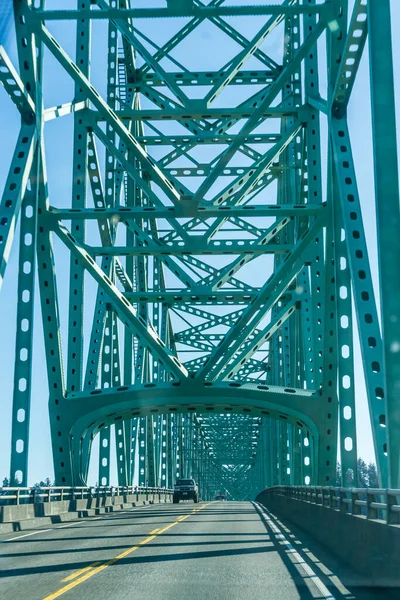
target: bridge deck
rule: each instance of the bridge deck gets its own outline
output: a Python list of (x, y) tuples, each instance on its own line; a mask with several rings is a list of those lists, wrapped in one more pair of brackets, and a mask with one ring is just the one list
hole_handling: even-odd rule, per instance
[(160, 598), (178, 600), (236, 599), (245, 600), (290, 600), (318, 598), (367, 600), (394, 599), (396, 594), (381, 590), (365, 589), (365, 580), (350, 572), (305, 535), (275, 519), (268, 513), (246, 502), (214, 502), (201, 504), (183, 503), (179, 505), (149, 506), (27, 533), (23, 532), (0, 536), (0, 597), (5, 600), (27, 597), (31, 600), (64, 598), (68, 600), (92, 600), (137, 598), (151, 600)]

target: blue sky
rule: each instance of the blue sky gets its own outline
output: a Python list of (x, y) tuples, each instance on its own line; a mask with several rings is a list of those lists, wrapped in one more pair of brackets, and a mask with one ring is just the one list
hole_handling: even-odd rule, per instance
[[(349, 125), (352, 136), (365, 227), (370, 253), (371, 265), (377, 290), (376, 242), (372, 171), (372, 150), (368, 77), (368, 55), (365, 51), (349, 109)], [(11, 255), (0, 300), (0, 382), (0, 478), (8, 474), (12, 395), (17, 272), (18, 266), (16, 249), (18, 244), (16, 238)], [(33, 377), (33, 389), (31, 427), (30, 483), (53, 474), (47, 407), (48, 395), (39, 303), (36, 301)], [(54, 180), (63, 183), (50, 189), (53, 204), (68, 206), (70, 202), (70, 191), (71, 169), (67, 154), (71, 139), (71, 120), (68, 116), (55, 125), (48, 124), (48, 148), (52, 150), (47, 154), (48, 168)], [(4, 90), (0, 86), (0, 191), (2, 191), (19, 129), (19, 116)], [(359, 454), (368, 461), (374, 459), (359, 349), (356, 342), (355, 362), (358, 429), (357, 433)], [(45, 87), (46, 106), (69, 101), (72, 97), (73, 86), (63, 74), (55, 67), (53, 59), (47, 59)], [(60, 23), (50, 28), (70, 55), (74, 55), (74, 37), (70, 35), (70, 27)], [(103, 64), (94, 51), (92, 65), (93, 79), (100, 91), (104, 93)], [(400, 42), (393, 37), (395, 64), (396, 90), (400, 89)], [(48, 0), (47, 7), (75, 7), (75, 1)], [(98, 45), (106, 32), (105, 23), (97, 23), (94, 45)], [(61, 312), (66, 312), (66, 278), (61, 277)], [(392, 24), (400, 21), (400, 3), (392, 0)], [(212, 39), (215, 34), (212, 26), (205, 26), (201, 32), (202, 40)], [(7, 49), (15, 64), (15, 47), (12, 34), (6, 42)], [(89, 304), (93, 299), (95, 287), (88, 281), (88, 298)], [(184, 47), (194, 61), (196, 57), (195, 49)], [(97, 478), (92, 469), (92, 483)], [(399, 112), (399, 96), (397, 96), (397, 108)], [(0, 35), (4, 34), (0, 24)], [(153, 22), (160, 29), (160, 23)], [(166, 5), (160, 0), (160, 6)], [(63, 144), (58, 143), (63, 138)]]

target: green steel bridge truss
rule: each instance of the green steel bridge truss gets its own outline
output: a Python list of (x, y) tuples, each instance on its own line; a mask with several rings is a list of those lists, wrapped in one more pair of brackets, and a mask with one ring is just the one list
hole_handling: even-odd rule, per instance
[[(109, 484), (111, 441), (115, 440), (119, 484), (172, 485), (177, 476), (198, 478), (204, 498), (223, 488), (232, 498), (248, 498), (265, 485), (334, 484), (338, 449), (345, 485), (352, 483), (357, 459), (353, 331), (358, 330), (375, 452), (382, 486), (399, 487), (400, 427), (400, 323), (398, 305), (400, 294), (400, 221), (389, 0), (356, 0), (351, 15), (347, 1), (285, 0), (278, 4), (193, 0), (133, 3), (128, 0), (83, 0), (59, 3), (41, 0), (13, 0), (19, 68), (13, 65), (2, 47), (0, 55), (0, 80), (21, 115), (21, 126), (0, 206), (0, 284), (4, 276), (13, 242), (19, 244), (18, 296), (10, 478), (26, 486), (29, 439), (34, 300), (40, 298), (49, 392), (49, 408), (56, 483), (76, 486), (86, 482), (93, 439), (99, 434), (99, 484)], [(381, 332), (347, 122), (347, 108), (368, 35), (369, 41)], [(55, 107), (45, 99), (56, 87), (65, 101)], [(64, 164), (54, 169), (56, 154)]]

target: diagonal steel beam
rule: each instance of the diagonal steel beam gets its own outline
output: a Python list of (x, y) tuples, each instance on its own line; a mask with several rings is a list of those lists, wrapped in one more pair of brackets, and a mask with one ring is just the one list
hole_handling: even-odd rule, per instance
[(61, 240), (71, 252), (84, 266), (97, 282), (105, 290), (108, 297), (123, 324), (148, 347), (153, 354), (162, 362), (166, 370), (177, 379), (181, 379), (187, 376), (187, 371), (175, 356), (173, 356), (164, 343), (155, 332), (153, 328), (140, 317), (135, 309), (105, 274), (83, 247), (79, 244), (61, 222), (55, 232)]
[[(97, 125), (93, 125), (93, 130), (96, 135), (111, 152), (112, 152), (119, 162), (126, 170), (129, 176), (140, 188), (149, 199), (153, 202), (156, 207), (162, 208), (166, 208), (159, 197), (158, 197), (144, 177), (142, 177), (140, 171), (125, 157), (124, 152), (117, 147)], [(187, 238), (187, 235), (183, 227), (177, 222), (173, 223), (173, 227), (176, 233), (179, 233), (182, 239)], [(148, 207), (147, 211), (148, 215), (150, 210)]]
[[(271, 32), (281, 23), (284, 18), (283, 14), (271, 17), (244, 48), (243, 51), (236, 55), (224, 69), (219, 72), (220, 78), (218, 83), (212, 87), (205, 97), (206, 104), (209, 105), (213, 102), (221, 92), (232, 80), (243, 66), (247, 60), (252, 57)], [(296, 0), (284, 0), (282, 6), (289, 6), (294, 4)]]
[[(301, 125), (295, 122), (295, 125), (283, 136), (281, 140), (270, 149), (265, 155), (261, 156), (260, 160), (249, 167), (246, 173), (239, 176), (212, 200), (212, 204), (220, 205), (227, 201), (231, 206), (236, 205), (242, 202), (246, 194), (251, 193), (271, 166), (278, 156), (282, 153), (301, 130)], [(200, 202), (201, 207), (208, 202)]]
[[(174, 34), (154, 55), (154, 60), (160, 61), (171, 53), (173, 49), (195, 29), (201, 22), (205, 20), (205, 17), (202, 18), (197, 17), (193, 18)], [(226, 0), (211, 0), (208, 5), (211, 7), (218, 7)], [(140, 69), (141, 74), (145, 73), (150, 69), (150, 65), (144, 64)], [(199, 0), (195, 0), (195, 4), (198, 6), (203, 6)]]
[(5, 186), (0, 206), (0, 289), (1, 289), (13, 241), (22, 200), (24, 196), (31, 170), (36, 142), (36, 130), (35, 125), (25, 125), (23, 124), (20, 131)]
[[(193, 288), (196, 287), (196, 283), (190, 276), (176, 261), (176, 257), (163, 254), (159, 254), (160, 259), (170, 271), (180, 279), (183, 285)], [(136, 236), (137, 240), (140, 244), (145, 246), (156, 245), (162, 249), (166, 246), (159, 239), (149, 235), (137, 224), (134, 221), (126, 220), (126, 225)]]
[(8, 56), (3, 46), (0, 45), (0, 82), (21, 114), (23, 122), (27, 124), (32, 124), (35, 117), (35, 107), (34, 102), (31, 97)]
[(280, 92), (287, 80), (298, 68), (304, 58), (317, 41), (325, 29), (326, 25), (322, 19), (303, 43), (291, 61), (284, 68), (276, 80), (268, 89), (264, 96), (263, 100), (258, 102), (247, 121), (228, 148), (221, 157), (194, 196), (193, 201), (200, 201), (209, 190), (221, 172), (228, 164), (242, 143), (245, 142), (247, 136), (256, 128), (263, 116), (265, 111), (271, 104)]
[(358, 71), (365, 46), (368, 32), (367, 5), (364, 0), (356, 0), (353, 11), (346, 42), (337, 76), (332, 98), (332, 114), (337, 118), (341, 118), (345, 114)]
[(291, 300), (283, 309), (272, 318), (270, 323), (259, 332), (254, 332), (250, 338), (238, 351), (231, 362), (222, 362), (218, 364), (219, 374), (219, 379), (231, 379), (245, 364), (267, 341), (271, 340), (272, 336), (277, 332), (289, 317), (293, 314), (296, 309), (297, 304), (297, 300)]
[(147, 153), (128, 130), (112, 109), (108, 105), (74, 62), (70, 58), (55, 39), (43, 25), (40, 33), (42, 40), (55, 57), (77, 84), (81, 85), (87, 96), (105, 120), (131, 151), (139, 161), (144, 169), (149, 173), (151, 178), (159, 185), (169, 199), (174, 203), (178, 202), (181, 198), (178, 192), (164, 175)]
[(339, 196), (346, 238), (353, 293), (354, 302), (359, 334), (361, 354), (366, 365), (364, 373), (375, 453), (378, 467), (383, 479), (384, 485), (387, 480), (387, 458), (384, 451), (387, 443), (385, 423), (386, 419), (384, 400), (384, 390), (385, 384), (384, 373), (382, 367), (384, 354), (368, 251), (362, 216), (361, 205), (355, 171), (351, 141), (346, 118), (338, 120), (333, 119), (331, 125), (331, 136), (335, 166), (338, 179)]
[[(231, 281), (232, 276), (246, 264), (254, 258), (251, 254), (238, 256), (234, 261), (218, 271), (216, 276), (214, 275), (207, 277), (200, 282), (204, 285), (211, 285), (211, 289), (214, 290), (218, 289), (224, 284)], [(258, 239), (252, 243), (262, 243), (262, 244), (271, 242), (276, 235), (288, 224), (289, 219), (285, 218), (279, 221), (274, 223), (268, 230), (262, 233)]]
[(271, 307), (278, 299), (296, 276), (306, 261), (306, 251), (322, 226), (317, 219), (302, 237), (293, 250), (286, 255), (280, 266), (269, 280), (264, 284), (256, 298), (245, 310), (234, 326), (230, 330), (225, 339), (210, 356), (203, 367), (196, 374), (196, 378), (203, 379), (210, 375), (214, 378), (213, 370), (221, 359), (225, 361), (229, 360), (243, 342), (257, 326)]
[[(162, 67), (160, 62), (155, 58), (139, 40), (137, 36), (134, 35), (133, 26), (126, 20), (115, 18), (111, 20), (122, 35), (142, 57), (145, 62), (161, 77), (175, 97), (179, 99), (185, 107), (189, 101), (189, 99), (180, 87)], [(97, 0), (97, 4), (103, 9), (107, 10), (109, 7), (105, 0)]]

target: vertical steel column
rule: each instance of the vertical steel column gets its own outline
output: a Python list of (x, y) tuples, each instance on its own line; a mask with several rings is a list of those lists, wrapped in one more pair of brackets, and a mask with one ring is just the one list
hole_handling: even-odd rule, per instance
[(278, 430), (278, 425), (277, 420), (271, 419), (271, 446), (272, 468), (272, 485), (279, 485), (280, 481), (279, 461), (278, 454), (279, 443)]
[(155, 460), (154, 427), (153, 416), (146, 416), (147, 426), (147, 468), (146, 485), (153, 487), (155, 486)]
[[(278, 182), (278, 204), (300, 203), (300, 188), (298, 163), (303, 145), (303, 132), (301, 131), (282, 153), (281, 158), (283, 169)], [(295, 385), (296, 366), (294, 361), (295, 337), (296, 320), (292, 317), (285, 321), (281, 328), (283, 384), (288, 387)], [(285, 19), (285, 24), (283, 66), (285, 68), (293, 58), (301, 44), (301, 31), (299, 15), (293, 15)], [(288, 108), (299, 107), (302, 102), (301, 68), (299, 66), (283, 89), (282, 94), (283, 105)], [(294, 244), (295, 240), (293, 223), (291, 221), (276, 238), (282, 243)], [(282, 119), (281, 131), (284, 136), (295, 124), (295, 118), (290, 116)], [(283, 260), (278, 256), (275, 260), (277, 265)], [(297, 288), (294, 293), (297, 294)]]
[(305, 382), (307, 389), (313, 389), (315, 386), (315, 355), (316, 349), (314, 346), (314, 325), (312, 312), (311, 293), (309, 268), (305, 267), (299, 274), (298, 279), (298, 285), (301, 290), (301, 301), (300, 324), (302, 336), (300, 343), (301, 353), (304, 363), (304, 370), (301, 374), (301, 378)]
[[(67, 371), (67, 388), (71, 391), (80, 391), (82, 382), (83, 354), (83, 345), (84, 333), (83, 328), (84, 306), (84, 266), (71, 254), (70, 263), (69, 305)], [(86, 207), (87, 189), (88, 143), (88, 131), (83, 121), (82, 113), (78, 112), (74, 114), (73, 176), (72, 187), (72, 208), (81, 209)], [(76, 57), (75, 61), (79, 68), (85, 76), (89, 78), (90, 64), (90, 48), (91, 20), (77, 20), (76, 46)], [(71, 233), (79, 243), (85, 243), (85, 221), (79, 220), (71, 220)], [(84, 101), (89, 106), (84, 93), (79, 84), (75, 84), (74, 98), (75, 102)], [(78, 9), (91, 9), (91, 4), (90, 0), (77, 0)]]
[(178, 449), (179, 461), (179, 477), (184, 479), (185, 475), (184, 452), (184, 418), (182, 414), (178, 414), (178, 445), (179, 451)]
[[(312, 293), (311, 297), (314, 327), (314, 372), (315, 388), (323, 390), (321, 413), (318, 425), (320, 432), (318, 452), (318, 471), (319, 483), (324, 485), (333, 484), (335, 477), (337, 442), (337, 425), (338, 421), (337, 406), (336, 376), (337, 354), (335, 335), (335, 306), (334, 297), (335, 293), (334, 272), (333, 221), (329, 218), (326, 227), (325, 243), (322, 234), (315, 239), (313, 258), (310, 268)], [(311, 103), (306, 131), (309, 203), (321, 203), (323, 198), (322, 189), (320, 119), (319, 111), (313, 106), (313, 102), (319, 98), (319, 70), (317, 45), (315, 45), (308, 54), (305, 60), (305, 88), (306, 100)], [(316, 16), (304, 14), (304, 36), (316, 28)], [(307, 0), (306, 5), (316, 5), (315, 0)]]
[(134, 480), (136, 473), (136, 454), (138, 434), (139, 422), (139, 418), (135, 418), (131, 419), (131, 433), (130, 456), (130, 478), (129, 485), (134, 485)]
[(173, 482), (180, 476), (180, 459), (179, 454), (180, 450), (179, 443), (179, 424), (180, 414), (175, 414), (171, 415), (172, 419), (172, 435), (173, 451), (172, 455), (173, 475)]
[[(106, 389), (112, 386), (112, 373), (113, 369), (112, 360), (112, 355), (113, 315), (111, 311), (107, 311), (103, 339), (103, 344), (101, 354), (101, 386)], [(110, 486), (110, 448), (111, 430), (110, 426), (105, 426), (100, 431), (99, 462), (98, 481), (99, 485)]]
[[(29, 433), (30, 417), (32, 375), (32, 350), (33, 343), (35, 282), (37, 218), (38, 211), (37, 202), (38, 185), (36, 181), (25, 194), (22, 204), (20, 233), (18, 283), (17, 324), (13, 397), (10, 479), (11, 485), (21, 485), (26, 487), (28, 482)], [(39, 148), (36, 150), (33, 167), (30, 177), (37, 179), (40, 156)], [(36, 173), (32, 172), (36, 167)]]
[(167, 467), (168, 457), (168, 450), (167, 415), (163, 414), (160, 418), (161, 419), (160, 428), (161, 432), (160, 441), (160, 460), (161, 464), (160, 469), (160, 487), (168, 487), (168, 471)]
[[(322, 385), (323, 375), (322, 371), (324, 347), (324, 304), (325, 276), (323, 267), (324, 248), (322, 236), (317, 237), (314, 244), (313, 258), (310, 268), (312, 317), (314, 338), (313, 343), (313, 385), (317, 390)], [(308, 203), (317, 204), (322, 202), (321, 144), (320, 139), (320, 117), (317, 108), (309, 106), (309, 115), (307, 125), (305, 129), (305, 141), (307, 160), (307, 173)], [(317, 44), (309, 52), (304, 61), (304, 74), (305, 78), (304, 87), (306, 101), (319, 96), (319, 70)], [(303, 18), (303, 25), (304, 39), (311, 34), (309, 33), (317, 28), (316, 16), (305, 14)], [(306, 0), (307, 6), (316, 4), (315, 0)]]
[(127, 422), (120, 420), (115, 423), (115, 445), (117, 465), (118, 483), (119, 486), (128, 486), (128, 468), (127, 459), (126, 436), (125, 428), (129, 426), (129, 422)]
[(30, 1), (14, 2), (14, 8), (18, 54), (22, 82), (36, 105), (36, 119), (22, 115), (20, 132), (4, 190), (0, 208), (0, 289), (11, 249), (19, 212), (21, 211), (20, 225), (19, 258), (14, 376), (11, 442), (10, 484), (27, 486), (28, 470), (32, 369), (33, 331), (38, 212), (39, 204), (39, 184), (42, 170), (41, 155), (43, 101), (42, 96), (42, 46), (27, 29), (26, 14)]
[(369, 56), (370, 62), (371, 94), (376, 213), (382, 330), (384, 349), (384, 363), (385, 383), (387, 426), (387, 450), (389, 466), (389, 486), (393, 488), (400, 487), (400, 322), (399, 308), (400, 288), (400, 234), (399, 182), (394, 89), (392, 36), (389, 0), (368, 0)]
[[(342, 485), (352, 486), (357, 469), (357, 450), (355, 396), (354, 365), (353, 360), (354, 351), (353, 342), (352, 295), (351, 279), (347, 246), (348, 240), (342, 235), (344, 228), (337, 175), (335, 171), (333, 146), (329, 142), (328, 155), (328, 186), (327, 195), (334, 227), (334, 265), (336, 316), (337, 361), (339, 405), (340, 441), (340, 457), (342, 469)], [(337, 27), (327, 31), (327, 52), (329, 68), (328, 94), (329, 128), (332, 128), (332, 112), (333, 96), (336, 82), (342, 61), (347, 38), (348, 0), (338, 0), (335, 7)]]
[(293, 425), (292, 430), (292, 435), (293, 443), (292, 441), (293, 453), (293, 458), (292, 463), (293, 467), (292, 482), (293, 485), (304, 485), (304, 481), (302, 481), (302, 467), (301, 460), (302, 462), (301, 441), (301, 430), (297, 425)]
[(160, 484), (161, 454), (160, 456), (161, 443), (161, 437), (160, 414), (153, 417), (153, 428), (154, 450), (154, 475), (155, 484), (158, 488)]
[(262, 468), (262, 488), (266, 487), (271, 486), (271, 467), (268, 450), (268, 442), (269, 444), (268, 435), (268, 422), (267, 417), (262, 417), (260, 426), (261, 430), (260, 436), (261, 448), (260, 457)]
[(310, 433), (306, 430), (302, 430), (302, 440), (303, 472), (304, 480), (301, 485), (310, 485), (314, 483), (312, 479), (311, 451), (311, 438)]
[(279, 452), (280, 474), (280, 485), (288, 485), (290, 480), (288, 471), (289, 467), (288, 455), (289, 451), (288, 442), (288, 426), (286, 422), (280, 421), (278, 422), (280, 443), (279, 444)]
[(166, 488), (172, 488), (175, 480), (174, 460), (174, 456), (173, 429), (173, 415), (167, 413), (166, 418), (166, 432), (167, 430), (166, 439), (166, 453), (167, 467), (167, 471)]
[[(338, 384), (339, 392), (340, 452), (342, 471), (342, 485), (347, 486), (354, 485), (357, 471), (357, 445), (355, 391), (354, 360), (352, 302), (352, 292), (348, 254), (345, 240), (341, 240), (342, 220), (340, 204), (337, 200), (339, 196), (335, 185), (335, 236), (335, 267), (337, 314), (338, 371), (339, 379)], [(336, 178), (333, 171), (332, 176), (335, 182)]]
[(184, 426), (184, 455), (185, 473), (185, 477), (190, 477), (190, 450), (189, 427), (189, 417), (185, 415)]
[[(118, 480), (118, 485), (123, 486), (128, 486), (130, 467), (131, 425), (130, 420), (123, 421), (119, 419), (115, 424), (115, 444), (117, 468)], [(111, 383), (112, 387), (117, 387), (121, 385), (120, 361), (119, 346), (118, 321), (115, 312), (112, 312), (111, 329), (111, 345), (110, 349), (111, 357)]]
[(99, 459), (98, 484), (101, 486), (110, 486), (110, 427), (106, 426), (101, 429), (100, 434)]
[(147, 482), (146, 480), (147, 474), (147, 426), (146, 417), (141, 417), (138, 419), (139, 423), (138, 444), (139, 461), (139, 465), (138, 482), (139, 486), (145, 486)]
[(275, 473), (274, 466), (275, 462), (273, 456), (273, 439), (272, 441), (273, 433), (273, 420), (267, 417), (267, 455), (269, 478), (269, 486), (275, 485)]
[(131, 480), (131, 470), (132, 464), (131, 466), (132, 454), (132, 429), (133, 419), (128, 419), (123, 422), (124, 440), (124, 454), (125, 452), (124, 460), (125, 464), (124, 469), (126, 469), (127, 484), (128, 486), (132, 485)]

